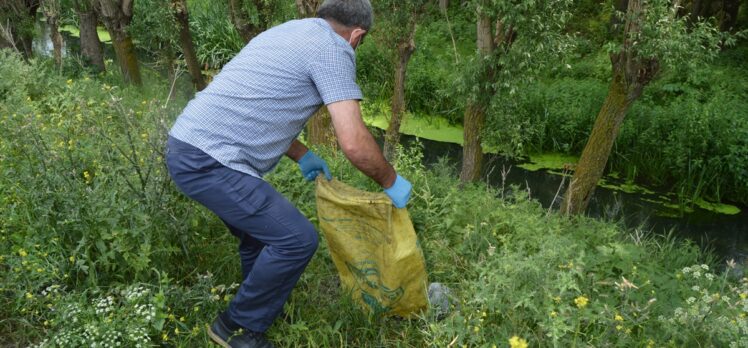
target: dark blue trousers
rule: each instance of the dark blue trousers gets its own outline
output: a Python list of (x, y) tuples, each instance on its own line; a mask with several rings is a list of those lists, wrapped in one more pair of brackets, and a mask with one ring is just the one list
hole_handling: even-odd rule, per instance
[(265, 332), (282, 310), (284, 304), (318, 246), (318, 236), (312, 224), (286, 199), (262, 179), (227, 168), (199, 149), (169, 136), (166, 160), (170, 175), (180, 190), (215, 213), (239, 240), (239, 253), (241, 261), (243, 280), (238, 292), (229, 305), (227, 313), (230, 319), (240, 326), (256, 332)]

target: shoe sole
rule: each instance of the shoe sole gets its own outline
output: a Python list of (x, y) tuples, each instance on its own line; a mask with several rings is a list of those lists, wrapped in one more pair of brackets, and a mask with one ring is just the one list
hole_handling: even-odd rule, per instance
[(224, 348), (231, 348), (231, 346), (212, 331), (212, 328), (209, 327), (207, 331), (209, 336), (214, 342), (215, 343)]

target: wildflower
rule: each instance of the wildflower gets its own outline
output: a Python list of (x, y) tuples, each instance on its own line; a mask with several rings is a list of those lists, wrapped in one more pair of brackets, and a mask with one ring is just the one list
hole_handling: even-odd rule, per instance
[(527, 341), (517, 336), (514, 336), (509, 339), (510, 348), (526, 348), (529, 346), (528, 345)]
[(75, 256), (70, 256), (69, 259), (70, 262), (73, 263), (75, 262)]
[(35, 296), (29, 292), (28, 291), (25, 295), (27, 299), (31, 299)]
[(164, 341), (168, 341), (169, 339), (169, 337), (167, 333), (165, 332), (163, 333), (162, 334), (162, 340)]
[(180, 334), (180, 332), (179, 328), (175, 328), (174, 331), (175, 334), (178, 335)]
[(26, 257), (28, 255), (26, 251), (24, 249), (20, 249), (19, 248), (18, 253), (21, 257)]
[(187, 319), (183, 316), (182, 315), (179, 319), (180, 322), (185, 322), (186, 320)]
[(727, 261), (727, 265), (729, 268), (734, 269), (736, 267), (736, 263), (734, 259), (730, 259), (732, 260)]
[(744, 300), (748, 298), (748, 293), (742, 293), (738, 296), (740, 296), (740, 298)]
[(522, 338), (520, 338), (516, 336), (511, 336), (513, 337), (509, 339), (509, 347), (512, 348), (527, 348), (527, 341), (526, 341)]
[(553, 298), (554, 302), (559, 303), (561, 302), (561, 297), (557, 296)]
[(479, 326), (475, 326), (473, 331), (476, 333), (479, 333), (480, 332), (480, 328)]
[(583, 296), (578, 296), (574, 301), (577, 307), (581, 309), (582, 308), (583, 308), (588, 305), (589, 300), (587, 297)]
[(624, 319), (621, 315), (617, 314), (616, 314), (614, 318), (615, 321), (623, 321)]
[(616, 330), (621, 331), (623, 328), (623, 326), (621, 325), (617, 325), (616, 328)]
[(89, 172), (84, 170), (83, 175), (86, 182), (87, 183), (91, 183), (92, 179), (92, 178)]
[(551, 311), (550, 316), (553, 318), (557, 317), (558, 313), (555, 311)]

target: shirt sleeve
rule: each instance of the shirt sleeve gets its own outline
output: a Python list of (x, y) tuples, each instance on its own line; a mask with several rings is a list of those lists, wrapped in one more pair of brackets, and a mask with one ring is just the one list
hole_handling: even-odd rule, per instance
[(317, 59), (312, 62), (310, 67), (311, 73), (311, 77), (325, 105), (344, 100), (359, 100), (363, 99), (363, 95), (359, 87), (356, 82), (356, 71), (355, 58), (352, 50), (347, 50), (336, 45), (331, 45), (330, 47), (322, 51)]

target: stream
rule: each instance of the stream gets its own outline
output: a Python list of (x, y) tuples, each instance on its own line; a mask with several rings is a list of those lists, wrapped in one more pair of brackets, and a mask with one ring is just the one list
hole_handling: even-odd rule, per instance
[[(662, 192), (644, 193), (630, 193), (604, 187), (597, 187), (587, 211), (589, 216), (619, 223), (629, 229), (641, 229), (645, 234), (650, 233), (665, 235), (672, 231), (674, 237), (689, 239), (704, 249), (710, 249), (720, 258), (726, 260), (734, 259), (744, 263), (748, 261), (748, 210), (742, 208), (740, 213), (729, 215), (695, 207), (692, 212), (685, 212), (679, 216), (665, 216), (656, 213), (662, 210), (662, 205), (654, 202), (652, 198), (666, 194)], [(487, 154), (484, 160), (484, 177), (489, 185), (507, 190), (513, 185), (529, 191), (530, 197), (538, 201), (547, 209), (553, 202), (553, 209), (557, 209), (561, 199), (557, 196), (563, 177), (553, 170), (543, 169), (532, 171), (518, 167), (523, 163), (492, 154)], [(424, 145), (424, 164), (428, 167), (432, 166), (444, 157), (459, 170), (462, 154), (462, 147), (458, 144), (436, 141), (421, 138), (417, 140)], [(402, 135), (403, 146), (408, 146), (416, 140), (415, 136)], [(505, 179), (501, 171), (508, 172)]]

